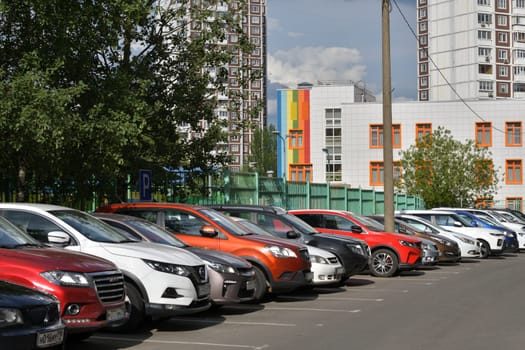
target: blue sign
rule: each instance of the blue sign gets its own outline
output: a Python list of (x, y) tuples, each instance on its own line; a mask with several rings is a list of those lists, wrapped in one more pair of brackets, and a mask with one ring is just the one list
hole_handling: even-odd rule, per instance
[(146, 170), (143, 169), (139, 170), (140, 192), (140, 200), (143, 201), (151, 201), (152, 199), (152, 171), (150, 170)]

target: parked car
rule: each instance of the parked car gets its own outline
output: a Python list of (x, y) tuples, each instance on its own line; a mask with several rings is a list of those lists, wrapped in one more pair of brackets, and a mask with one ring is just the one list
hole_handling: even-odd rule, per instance
[(310, 284), (312, 279), (311, 264), (307, 249), (305, 245), (274, 237), (265, 237), (252, 234), (223, 214), (210, 208), (205, 207), (173, 203), (145, 202), (111, 204), (98, 208), (97, 212), (110, 212), (142, 217), (159, 225), (175, 235), (189, 245), (194, 246), (225, 251), (248, 260), (253, 266), (255, 272), (256, 284), (254, 295), (255, 300), (260, 300), (269, 292), (277, 293), (288, 292)]
[[(481, 243), (467, 235), (450, 231), (427, 220), (421, 217), (404, 214), (395, 214), (395, 218), (399, 219), (415, 227), (419, 230), (427, 233), (431, 233), (441, 237), (450, 239), (456, 242), (458, 245), (460, 252), (461, 259), (472, 258), (479, 258), (481, 254)], [(449, 254), (455, 258), (456, 254)]]
[(472, 224), (458, 215), (450, 211), (442, 210), (406, 210), (401, 213), (412, 215), (419, 216), (428, 220), (451, 231), (462, 233), (467, 235), (477, 240), (481, 243), (481, 258), (486, 258), (491, 255), (499, 255), (504, 252), (504, 241), (505, 235), (497, 230), (490, 229), (472, 226)]
[(215, 305), (221, 305), (233, 303), (245, 302), (254, 299), (255, 283), (255, 274), (252, 265), (246, 260), (232, 254), (216, 250), (199, 248), (190, 246), (156, 224), (139, 217), (125, 215), (105, 213), (95, 213), (94, 216), (112, 226), (128, 236), (131, 239), (140, 240), (163, 244), (180, 248), (186, 249), (200, 257), (206, 264), (211, 287), (210, 298)]
[(0, 203), (0, 215), (17, 225), (25, 227), (26, 232), (45, 243), (63, 247), (69, 250), (80, 251), (110, 260), (124, 273), (127, 295), (131, 304), (129, 317), (126, 323), (117, 328), (117, 330), (131, 330), (137, 327), (148, 318), (161, 318), (200, 312), (207, 309), (211, 306), (209, 298), (210, 287), (206, 267), (203, 261), (192, 253), (186, 250), (154, 243), (133, 241), (107, 224), (89, 214), (73, 209), (55, 205), (20, 203)]
[(361, 273), (369, 267), (370, 259), (370, 250), (368, 244), (362, 240), (346, 236), (338, 235), (327, 235), (321, 234), (314, 228), (295, 216), (288, 213), (280, 207), (259, 205), (216, 205), (210, 206), (214, 209), (222, 212), (232, 217), (237, 217), (244, 218), (258, 225), (275, 236), (299, 241), (307, 245), (323, 249), (332, 253), (337, 257), (343, 266), (345, 271), (341, 279), (341, 283), (345, 283), (348, 278), (357, 274)]
[(467, 221), (470, 222), (473, 227), (479, 227), (488, 228), (500, 232), (504, 234), (504, 245), (502, 251), (505, 252), (515, 252), (519, 251), (519, 246), (518, 237), (517, 233), (503, 226), (496, 222), (491, 219), (479, 217), (474, 214), (467, 211), (462, 210), (458, 209), (451, 209), (451, 211), (455, 213)]
[(34, 289), (0, 280), (0, 345), (2, 349), (11, 350), (29, 350), (45, 348), (63, 349), (66, 335), (66, 328), (60, 317), (60, 302), (54, 296)]
[[(404, 234), (416, 237), (421, 240), (422, 244), (422, 252), (423, 252), (421, 260), (423, 265), (436, 265), (439, 261), (441, 256), (443, 255), (438, 246), (440, 243), (441, 238), (437, 239), (428, 234), (419, 231), (415, 228), (399, 220), (394, 218), (394, 232), (400, 234)], [(378, 222), (378, 224), (383, 226), (384, 231), (384, 215), (367, 215), (367, 217)], [(459, 247), (457, 251), (459, 253)]]
[[(313, 277), (311, 284), (314, 286), (321, 285), (339, 284), (344, 274), (344, 268), (337, 257), (328, 251), (312, 246), (307, 246), (308, 252), (310, 256), (311, 266)], [(266, 236), (273, 236), (272, 234), (256, 224), (246, 219), (237, 217), (232, 217), (232, 219), (244, 226), (249, 231), (255, 234)]]
[[(520, 222), (514, 222), (510, 221), (493, 211), (489, 209), (460, 208), (461, 210), (466, 211), (475, 215), (483, 219), (492, 220), (507, 228), (512, 231), (517, 233), (517, 236), (519, 247), (521, 250), (525, 249), (525, 224)], [(451, 209), (450, 207), (446, 209)]]
[(320, 209), (302, 209), (300, 210), (292, 210), (288, 212), (295, 215), (317, 229), (320, 233), (347, 235), (365, 240), (370, 247), (372, 254), (370, 271), (374, 276), (383, 277), (390, 277), (402, 270), (410, 270), (418, 267), (421, 263), (421, 240), (403, 235), (392, 233), (387, 233), (374, 221), (363, 216), (359, 216), (347, 211)]
[(104, 327), (121, 325), (127, 318), (124, 282), (123, 275), (116, 265), (107, 260), (82, 253), (47, 247), (24, 232), (4, 218), (0, 216), (0, 279), (51, 294), (58, 299), (60, 307), (60, 315), (67, 327), (71, 338), (81, 339), (89, 337), (92, 333)]

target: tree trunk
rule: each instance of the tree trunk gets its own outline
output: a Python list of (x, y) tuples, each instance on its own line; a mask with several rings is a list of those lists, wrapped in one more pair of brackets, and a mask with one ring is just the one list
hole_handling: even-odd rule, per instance
[(18, 176), (17, 181), (17, 192), (16, 201), (19, 202), (23, 202), (25, 201), (26, 181), (26, 166), (25, 162), (22, 158), (19, 162)]

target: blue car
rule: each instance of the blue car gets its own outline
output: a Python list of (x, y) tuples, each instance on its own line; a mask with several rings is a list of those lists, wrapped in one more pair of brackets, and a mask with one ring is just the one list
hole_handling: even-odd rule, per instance
[(482, 218), (475, 215), (469, 212), (455, 209), (451, 210), (463, 218), (469, 221), (473, 226), (480, 227), (489, 228), (500, 231), (505, 234), (505, 238), (504, 243), (503, 252), (519, 252), (519, 245), (517, 235), (517, 233), (510, 230), (502, 226), (495, 222), (489, 221), (489, 219)]

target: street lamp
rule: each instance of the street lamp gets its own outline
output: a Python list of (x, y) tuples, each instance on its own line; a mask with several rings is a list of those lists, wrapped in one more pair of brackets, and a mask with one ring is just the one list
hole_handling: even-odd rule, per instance
[(366, 87), (366, 81), (362, 80), (360, 80), (354, 83), (354, 87), (358, 87), (359, 88), (357, 85), (360, 83), (363, 83), (363, 88), (361, 90), (361, 103), (366, 102), (366, 92), (367, 94)]
[(286, 164), (286, 160), (287, 162), (286, 156), (287, 152), (286, 141), (289, 136), (292, 136), (289, 134), (287, 134), (283, 137), (278, 130), (274, 130), (273, 129), (272, 134), (277, 136), (281, 139), (283, 147), (282, 158), (281, 163), (282, 171), (282, 175), (285, 179), (286, 177), (286, 170), (285, 172)]

